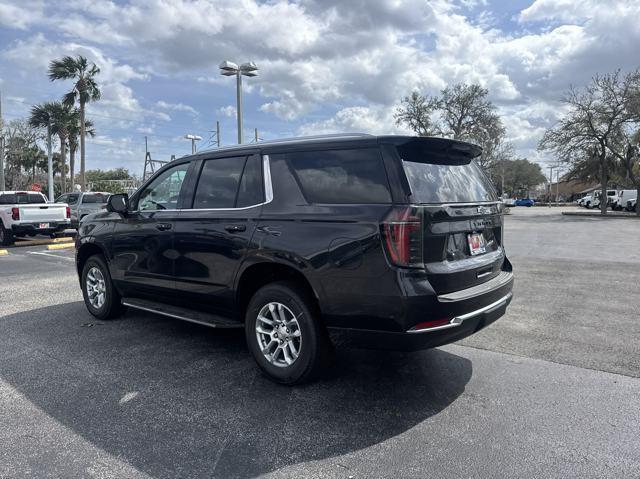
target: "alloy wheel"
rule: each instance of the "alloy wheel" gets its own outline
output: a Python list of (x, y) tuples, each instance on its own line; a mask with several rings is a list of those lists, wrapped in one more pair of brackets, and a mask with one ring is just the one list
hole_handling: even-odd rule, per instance
[(278, 367), (288, 367), (294, 364), (299, 357), (302, 345), (302, 334), (295, 314), (286, 306), (277, 302), (270, 302), (261, 308), (257, 317), (255, 329), (259, 347), (262, 353), (269, 363)]

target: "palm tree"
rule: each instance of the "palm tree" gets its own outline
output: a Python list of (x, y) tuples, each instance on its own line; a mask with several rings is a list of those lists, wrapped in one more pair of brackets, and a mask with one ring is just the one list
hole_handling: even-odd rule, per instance
[(67, 173), (66, 164), (67, 141), (68, 141), (72, 125), (77, 122), (77, 117), (74, 117), (73, 110), (64, 103), (58, 103), (59, 106), (54, 111), (52, 126), (52, 133), (58, 136), (60, 143), (61, 180), (61, 192), (65, 193), (67, 190), (66, 173)]
[(85, 179), (85, 138), (86, 134), (85, 125), (85, 106), (87, 102), (99, 100), (101, 94), (95, 79), (100, 70), (93, 62), (90, 67), (86, 58), (82, 56), (78, 56), (74, 58), (70, 56), (66, 56), (61, 59), (52, 61), (49, 66), (49, 77), (51, 81), (63, 79), (74, 79), (75, 83), (71, 91), (64, 96), (63, 101), (66, 105), (72, 106), (78, 101), (80, 109), (80, 142), (81, 162), (80, 166), (81, 186), (82, 191), (85, 191), (86, 182)]
[[(70, 180), (71, 188), (73, 190), (75, 169), (75, 156), (79, 143), (79, 138), (81, 133), (80, 124), (80, 113), (77, 108), (73, 110), (74, 120), (70, 125), (68, 141), (69, 145), (70, 163)], [(95, 130), (93, 127), (93, 122), (90, 120), (85, 120), (85, 133), (91, 137), (95, 137)]]
[(61, 102), (45, 102), (45, 103), (32, 107), (29, 122), (30, 126), (37, 128), (45, 128), (47, 133), (47, 143), (50, 148), (52, 135), (53, 135), (52, 126), (56, 112), (61, 106)]

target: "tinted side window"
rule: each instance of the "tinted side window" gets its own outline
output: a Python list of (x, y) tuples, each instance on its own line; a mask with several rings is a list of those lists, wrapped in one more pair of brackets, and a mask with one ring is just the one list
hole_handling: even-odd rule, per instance
[(69, 195), (67, 194), (63, 194), (65, 195), (62, 195), (55, 200), (55, 203), (67, 203)]
[(236, 207), (240, 208), (259, 204), (263, 202), (263, 186), (261, 160), (259, 156), (250, 156), (247, 160), (240, 184), (237, 198)]
[(15, 195), (11, 194), (3, 194), (5, 195), (0, 195), (0, 204), (14, 204), (15, 202)]
[(152, 181), (140, 194), (138, 201), (138, 208), (141, 210), (151, 210), (176, 209), (182, 185), (189, 167), (189, 163), (183, 163), (173, 168), (166, 170)]
[(79, 197), (79, 194), (69, 194), (68, 200), (66, 202), (69, 204), (74, 204), (78, 201)]
[(330, 150), (320, 151), (291, 153), (286, 155), (289, 163), (300, 183), (307, 200), (312, 203), (346, 204), (351, 203), (390, 203), (391, 199), (388, 181), (380, 153), (377, 148)]
[(246, 157), (232, 157), (228, 158), (214, 159), (205, 161), (202, 170), (195, 193), (193, 208), (198, 209), (225, 208), (234, 208), (241, 175), (246, 161)]

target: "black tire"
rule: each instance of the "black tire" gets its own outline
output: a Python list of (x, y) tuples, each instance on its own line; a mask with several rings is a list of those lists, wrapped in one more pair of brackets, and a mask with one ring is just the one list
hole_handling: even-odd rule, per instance
[(14, 237), (12, 231), (5, 228), (1, 221), (0, 222), (0, 245), (5, 246), (10, 246), (14, 244)]
[[(113, 285), (109, 271), (104, 258), (102, 255), (93, 255), (87, 259), (84, 265), (81, 277), (81, 287), (85, 304), (89, 312), (95, 317), (101, 320), (113, 319), (122, 315), (125, 309), (121, 303), (121, 296)], [(94, 306), (90, 300), (87, 283), (87, 277), (89, 273), (93, 268), (97, 268), (100, 272), (103, 278), (105, 295), (104, 302), (98, 307)]]
[[(245, 335), (250, 352), (259, 366), (269, 378), (278, 383), (292, 385), (307, 382), (317, 377), (329, 365), (332, 355), (332, 345), (326, 329), (322, 323), (319, 312), (313, 301), (306, 292), (289, 281), (270, 283), (258, 290), (252, 297), (246, 310), (245, 323)], [(269, 304), (274, 302), (282, 304), (294, 314), (300, 330), (299, 354), (292, 365), (284, 366), (277, 366), (271, 363), (262, 352), (256, 332), (256, 326), (259, 312)]]

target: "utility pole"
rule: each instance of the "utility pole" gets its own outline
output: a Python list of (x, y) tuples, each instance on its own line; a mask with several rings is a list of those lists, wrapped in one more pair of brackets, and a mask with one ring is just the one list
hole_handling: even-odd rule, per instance
[(217, 146), (219, 149), (221, 145), (220, 134), (220, 122), (218, 121), (216, 121), (216, 138)]
[(259, 140), (258, 135), (258, 130), (256, 127), (254, 130), (254, 139), (255, 143), (258, 143)]
[(4, 163), (4, 127), (2, 113), (2, 102), (1, 91), (0, 94), (0, 192), (5, 190)]
[(558, 170), (556, 172), (556, 205), (558, 204), (559, 198), (559, 175), (560, 171), (558, 166)]

